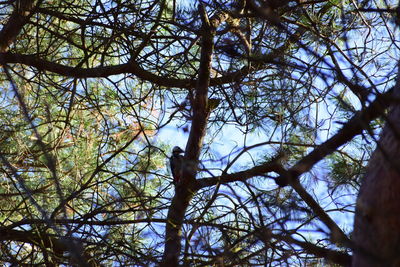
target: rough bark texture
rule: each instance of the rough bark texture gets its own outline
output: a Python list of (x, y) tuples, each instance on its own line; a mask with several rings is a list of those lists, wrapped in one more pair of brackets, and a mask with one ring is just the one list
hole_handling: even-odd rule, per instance
[[(400, 266), (400, 107), (398, 104), (391, 109), (385, 126), (383, 130), (376, 150), (370, 160), (366, 176), (364, 177), (357, 201), (356, 214), (354, 228), (354, 253), (352, 266)], [(396, 85), (395, 94), (397, 97), (400, 95), (399, 80)]]

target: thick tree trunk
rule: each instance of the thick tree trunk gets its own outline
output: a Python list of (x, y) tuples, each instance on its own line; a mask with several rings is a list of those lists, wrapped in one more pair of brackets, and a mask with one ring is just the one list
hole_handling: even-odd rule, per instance
[[(370, 160), (366, 175), (363, 179), (357, 202), (356, 213), (353, 236), (354, 244), (354, 250), (352, 266), (400, 266), (400, 105), (396, 104), (389, 113), (387, 122), (383, 130), (375, 152)], [(399, 80), (396, 85), (395, 94), (397, 98), (400, 94)]]

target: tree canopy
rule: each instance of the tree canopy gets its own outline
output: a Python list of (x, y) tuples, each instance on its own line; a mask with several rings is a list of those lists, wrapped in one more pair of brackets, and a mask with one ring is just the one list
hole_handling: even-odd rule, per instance
[[(104, 0), (16, 0), (0, 2), (0, 98), (0, 215), (1, 263), (6, 265), (153, 266), (278, 266), (349, 265), (355, 247), (352, 241), (353, 223), (357, 196), (372, 152), (375, 148), (389, 108), (397, 103), (393, 93), (396, 87), (398, 57), (398, 3), (393, 1), (318, 0), (237, 0), (197, 1), (163, 0), (150, 1)], [(174, 187), (167, 159), (176, 144), (186, 150), (182, 181)]]

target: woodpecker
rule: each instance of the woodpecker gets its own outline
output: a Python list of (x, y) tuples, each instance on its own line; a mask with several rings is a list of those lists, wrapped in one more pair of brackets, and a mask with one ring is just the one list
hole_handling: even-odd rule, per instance
[(172, 155), (170, 158), (170, 166), (175, 186), (179, 183), (182, 177), (182, 168), (184, 157), (183, 155), (180, 155), (185, 152), (178, 146), (175, 146), (172, 151)]

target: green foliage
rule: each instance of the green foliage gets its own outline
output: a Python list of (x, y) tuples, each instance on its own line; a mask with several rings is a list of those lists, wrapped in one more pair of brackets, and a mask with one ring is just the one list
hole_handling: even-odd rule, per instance
[(332, 179), (333, 183), (332, 187), (337, 187), (335, 186), (342, 185), (351, 184), (355, 185), (359, 183), (361, 178), (365, 175), (366, 171), (363, 162), (359, 162), (354, 159), (348, 155), (344, 154), (335, 154), (330, 157), (331, 162), (330, 167), (330, 176)]
[[(299, 186), (278, 187), (273, 179), (291, 168), (338, 133), (343, 125), (393, 85), (396, 50), (390, 26), (379, 16), (371, 18), (360, 11), (353, 1), (281, 1), (252, 1), (240, 8), (240, 1), (203, 1), (207, 14), (217, 27), (213, 44), (205, 48), (204, 34), (197, 8), (191, 1), (77, 1), (46, 0), (33, 2), (38, 5), (32, 10), (21, 11), (16, 21), (12, 22), (14, 5), (25, 1), (2, 1), (0, 44), (5, 47), (0, 53), (2, 68), (0, 75), (0, 228), (1, 242), (0, 262), (5, 265), (78, 265), (87, 262), (99, 265), (142, 266), (159, 266), (167, 239), (165, 226), (170, 223), (178, 227), (175, 232), (183, 240), (179, 262), (189, 266), (220, 266), (224, 265), (251, 266), (297, 266), (322, 264), (321, 255), (306, 244), (329, 250), (326, 257), (339, 251), (331, 236), (323, 215), (330, 216), (332, 212), (353, 213), (340, 208), (354, 205), (360, 180), (384, 120), (367, 121), (361, 136), (352, 136), (352, 141), (330, 149), (336, 151), (329, 157), (320, 150), (290, 174), (299, 175)], [(166, 221), (167, 216), (174, 213), (170, 203), (184, 203), (172, 186), (166, 164), (172, 146), (183, 143), (180, 137), (199, 140), (199, 172), (189, 195), (193, 197), (188, 207), (184, 207), (182, 221)], [(209, 105), (200, 107), (211, 113), (206, 125), (194, 125), (194, 103), (204, 95), (198, 90), (204, 86)], [(368, 97), (359, 99), (354, 91), (361, 87)], [(324, 206), (328, 194), (334, 191), (336, 199)], [(12, 39), (5, 29), (11, 25), (16, 32)], [(200, 80), (200, 71), (210, 72), (210, 77)], [(203, 126), (208, 130), (205, 136), (197, 136)], [(349, 254), (350, 249), (345, 247), (339, 250)]]

